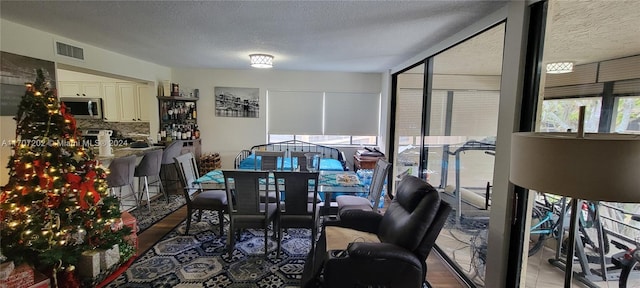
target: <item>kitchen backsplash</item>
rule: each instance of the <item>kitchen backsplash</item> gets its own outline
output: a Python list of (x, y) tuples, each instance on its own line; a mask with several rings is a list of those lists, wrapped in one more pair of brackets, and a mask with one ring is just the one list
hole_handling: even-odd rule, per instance
[(88, 128), (106, 130), (114, 130), (121, 135), (134, 134), (150, 134), (150, 122), (106, 122), (101, 120), (89, 119), (76, 119), (77, 126), (79, 130)]

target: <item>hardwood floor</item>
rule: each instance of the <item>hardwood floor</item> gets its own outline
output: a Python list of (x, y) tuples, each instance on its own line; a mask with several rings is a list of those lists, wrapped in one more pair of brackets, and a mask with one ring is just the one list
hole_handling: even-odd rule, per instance
[[(152, 226), (138, 235), (139, 247), (139, 255), (150, 248), (159, 240), (177, 225), (186, 218), (187, 210), (185, 206), (178, 210)], [(432, 287), (437, 288), (461, 288), (466, 286), (461, 285), (451, 271), (440, 257), (434, 249), (432, 251), (427, 259), (428, 270), (427, 273), (427, 278)]]

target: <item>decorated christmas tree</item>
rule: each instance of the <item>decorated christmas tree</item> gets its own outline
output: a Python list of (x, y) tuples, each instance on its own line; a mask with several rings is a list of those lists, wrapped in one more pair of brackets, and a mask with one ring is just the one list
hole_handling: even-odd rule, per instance
[(73, 271), (84, 251), (110, 248), (116, 244), (120, 245), (121, 255), (127, 259), (132, 255), (132, 248), (122, 239), (132, 230), (114, 228), (120, 217), (118, 199), (108, 195), (106, 179), (107, 171), (99, 166), (93, 152), (80, 144), (76, 128), (76, 121), (63, 104), (58, 101), (55, 90), (51, 88), (42, 70), (38, 70), (35, 83), (29, 83), (19, 105), (16, 118), (17, 126), (12, 155), (7, 166), (10, 176), (8, 184), (4, 186), (0, 195), (0, 209), (1, 251), (8, 259), (18, 264), (25, 262), (55, 279), (56, 272), (67, 271), (66, 276)]

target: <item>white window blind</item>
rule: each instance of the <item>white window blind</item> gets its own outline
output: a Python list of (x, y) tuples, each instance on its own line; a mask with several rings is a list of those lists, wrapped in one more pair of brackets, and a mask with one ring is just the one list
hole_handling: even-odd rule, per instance
[(380, 93), (347, 93), (325, 92), (325, 126), (324, 135), (354, 135), (363, 136), (378, 135), (379, 118), (380, 110)]
[(271, 90), (267, 91), (268, 99), (268, 134), (323, 135), (377, 136), (379, 127), (380, 93), (348, 93), (336, 92), (282, 91)]
[(268, 133), (273, 134), (289, 134), (318, 135), (322, 135), (323, 99), (323, 92), (279, 91), (268, 90)]
[(451, 135), (456, 136), (495, 136), (497, 132), (499, 97), (499, 91), (454, 91), (453, 103)]

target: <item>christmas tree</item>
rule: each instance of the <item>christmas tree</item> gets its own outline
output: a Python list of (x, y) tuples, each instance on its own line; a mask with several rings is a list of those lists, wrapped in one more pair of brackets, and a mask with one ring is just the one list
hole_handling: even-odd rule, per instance
[(16, 137), (13, 143), (13, 153), (7, 166), (10, 178), (0, 195), (0, 210), (1, 252), (17, 264), (25, 262), (54, 277), (58, 271), (73, 271), (73, 266), (77, 264), (82, 252), (94, 249), (109, 249), (115, 244), (120, 245), (125, 260), (132, 256), (132, 247), (124, 241), (124, 236), (129, 234), (131, 230), (113, 228), (121, 216), (117, 198), (108, 195), (106, 179), (107, 173), (98, 163), (91, 149), (86, 149), (80, 144), (76, 128), (76, 121), (63, 104), (58, 101), (55, 90), (51, 88), (42, 70), (38, 70), (35, 83), (29, 83), (19, 105), (16, 120)]

